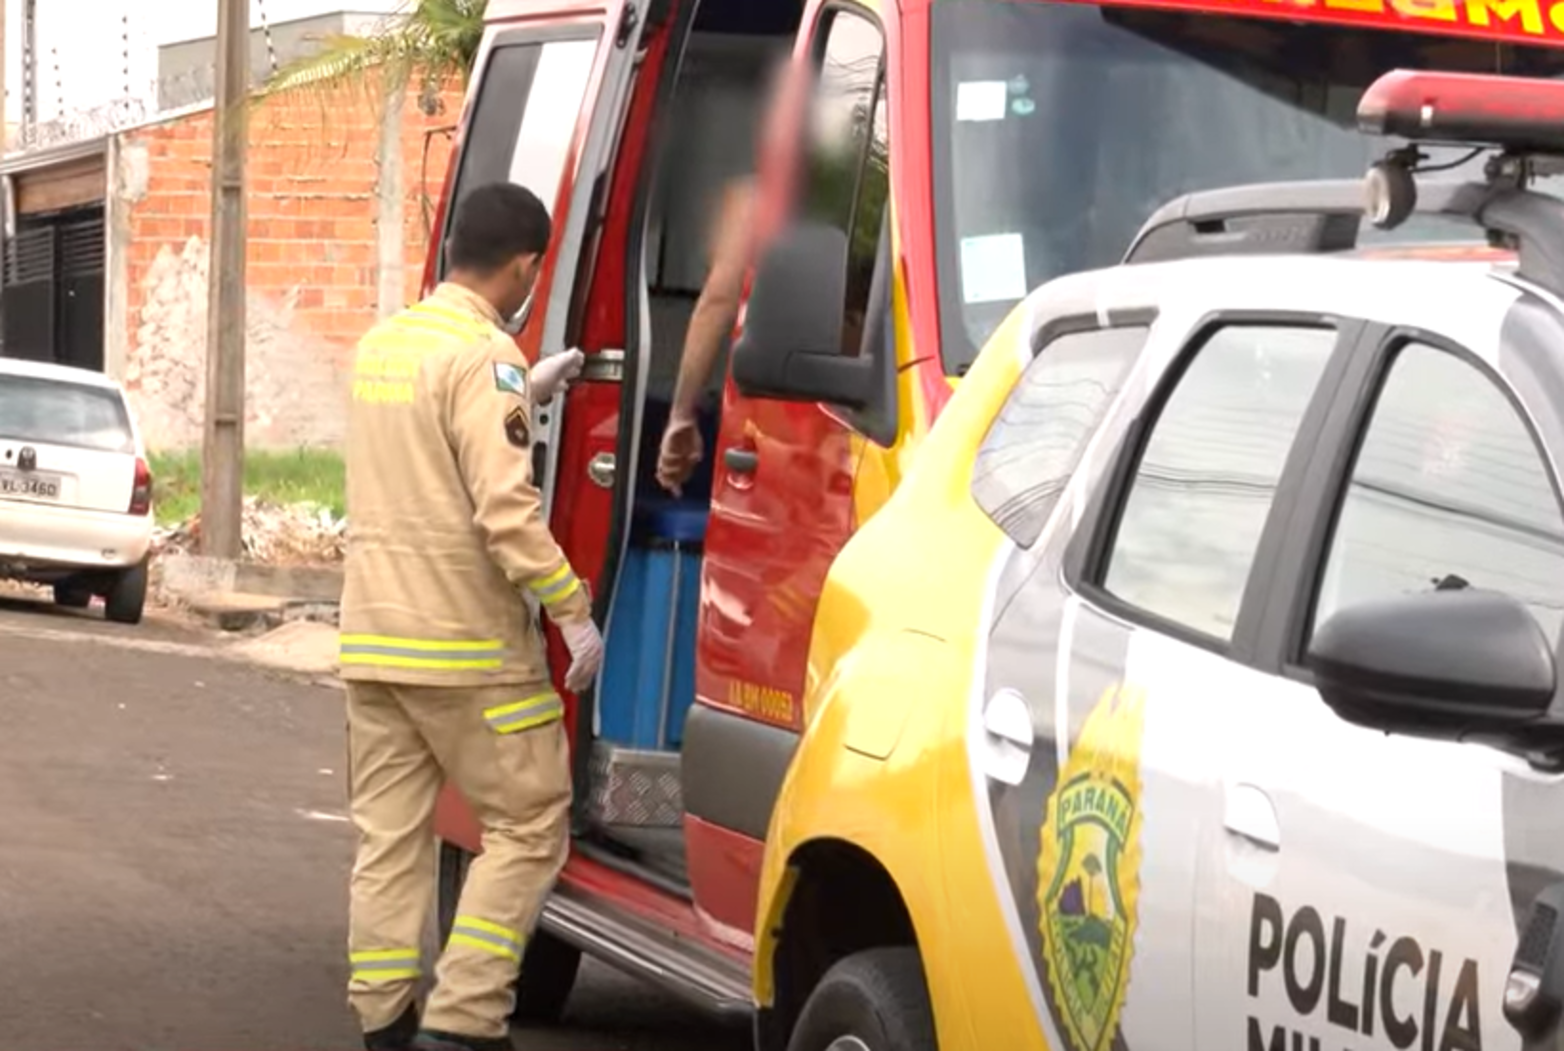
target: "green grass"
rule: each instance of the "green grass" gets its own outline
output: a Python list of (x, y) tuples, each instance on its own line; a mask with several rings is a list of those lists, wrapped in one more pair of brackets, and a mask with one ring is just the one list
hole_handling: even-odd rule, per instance
[[(339, 517), (345, 512), (344, 467), (340, 454), (330, 450), (301, 449), (294, 451), (250, 451), (245, 454), (244, 494), (280, 504), (314, 503), (328, 508)], [(197, 449), (180, 452), (155, 454), (150, 457), (150, 466), (153, 473), (155, 513), (159, 524), (171, 525), (187, 520), (200, 510), (201, 452)]]

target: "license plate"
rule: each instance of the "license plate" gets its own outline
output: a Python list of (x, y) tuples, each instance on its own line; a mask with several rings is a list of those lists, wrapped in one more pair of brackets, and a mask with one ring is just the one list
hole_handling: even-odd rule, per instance
[(58, 500), (61, 492), (61, 478), (56, 475), (31, 472), (0, 471), (0, 497), (16, 497), (43, 500)]

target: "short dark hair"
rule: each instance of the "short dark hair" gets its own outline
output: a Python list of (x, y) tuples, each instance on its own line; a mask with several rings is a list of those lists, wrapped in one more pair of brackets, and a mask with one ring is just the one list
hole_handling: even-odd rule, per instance
[(508, 182), (494, 182), (474, 188), (457, 204), (447, 242), (447, 262), (449, 268), (491, 274), (518, 256), (545, 253), (551, 236), (551, 219), (541, 200), (527, 188)]

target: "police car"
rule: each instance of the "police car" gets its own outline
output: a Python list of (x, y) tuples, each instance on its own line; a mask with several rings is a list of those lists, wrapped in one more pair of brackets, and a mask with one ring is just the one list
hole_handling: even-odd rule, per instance
[[(1107, 1051), (1472, 1051), (1556, 1042), (1564, 972), (1564, 696), (1557, 662), (1564, 614), (1564, 201), (1544, 191), (1564, 152), (1564, 83), (1396, 71), (1371, 85), (1357, 110), (1362, 129), (1403, 140), (1360, 181), (1263, 185), (1197, 194), (1168, 204), (1147, 222), (1121, 266), (1052, 281), (1027, 298), (966, 375), (897, 493), (833, 565), (817, 614), (804, 737), (790, 768), (768, 838), (757, 929), (755, 988), (761, 1047), (793, 1051), (959, 1049)], [(770, 317), (763, 276), (810, 272), (802, 240), (766, 257), (750, 317)], [(1428, 170), (1436, 143), (1478, 151), (1475, 179)], [(1448, 225), (1452, 244), (1401, 236), (1421, 221)]]

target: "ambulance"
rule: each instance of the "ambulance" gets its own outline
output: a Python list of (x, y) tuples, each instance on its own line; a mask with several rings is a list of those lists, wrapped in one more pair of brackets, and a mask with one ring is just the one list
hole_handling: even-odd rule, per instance
[[(861, 951), (916, 943), (906, 878), (845, 834), (794, 840), (785, 859), (766, 852), (780, 797), (826, 698), (866, 651), (852, 644), (882, 610), (821, 598), (842, 550), (900, 488), (981, 346), (1008, 337), (1027, 292), (1063, 275), (1116, 263), (1156, 208), (1186, 192), (1250, 182), (1357, 177), (1386, 145), (1356, 130), (1358, 96), (1388, 69), (1425, 68), (1548, 77), (1564, 73), (1564, 12), (1541, 0), (1166, 0), (1104, 4), (1018, 0), (492, 0), (440, 215), (474, 185), (507, 178), (552, 198), (556, 235), (519, 345), (532, 358), (579, 346), (588, 356), (582, 380), (540, 415), (534, 462), (555, 534), (593, 591), (609, 654), (594, 690), (565, 698), (578, 775), (572, 855), (529, 947), (516, 998), (518, 1019), (557, 1019), (584, 952), (723, 1014), (755, 1018), (762, 1047), (784, 1048), (813, 989), (836, 962)], [(732, 356), (706, 393), (704, 471), (674, 500), (650, 476), (686, 329), (703, 277), (715, 193), (752, 164), (767, 67), (777, 54), (813, 71), (811, 97), (789, 130), (793, 151), (762, 172), (764, 233), (807, 219), (815, 246), (781, 245), (816, 262), (800, 298), (763, 298), (764, 264), (753, 274), (744, 326), (791, 324), (799, 354)], [(889, 635), (875, 668), (905, 667), (885, 684), (905, 705), (851, 713), (847, 753), (863, 760), (831, 774), (844, 797), (882, 783), (878, 808), (842, 812), (921, 844), (930, 881), (948, 852), (983, 865), (975, 840), (930, 838), (931, 820), (957, 796), (892, 793), (907, 718), (957, 684), (916, 678), (928, 641), (914, 633)], [(448, 929), (467, 862), (480, 847), (478, 824), (451, 791), (440, 805), (442, 925)], [(879, 568), (911, 585), (934, 585), (966, 556), (933, 546), (897, 549)], [(993, 904), (939, 896), (956, 915)], [(444, 273), (437, 234), (425, 283)], [(562, 670), (568, 657), (550, 628), (551, 663)], [(942, 961), (982, 977), (981, 958)], [(760, 903), (763, 870), (780, 880)], [(1028, 1025), (1016, 999), (1003, 1019)]]

